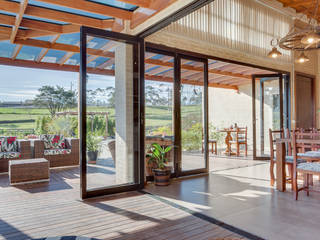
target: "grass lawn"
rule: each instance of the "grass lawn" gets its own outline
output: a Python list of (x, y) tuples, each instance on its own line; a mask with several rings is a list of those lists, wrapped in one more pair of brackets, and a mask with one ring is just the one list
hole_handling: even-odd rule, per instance
[[(35, 108), (5, 108), (1, 107), (0, 110), (0, 121), (30, 120), (30, 119), (35, 120), (39, 117), (49, 115), (49, 111), (47, 109)], [(146, 128), (151, 128), (169, 125), (173, 124), (172, 123), (172, 109), (165, 106), (146, 106)], [(35, 127), (35, 123), (29, 122), (23, 123), (8, 123), (0, 124), (0, 129), (32, 129)], [(109, 112), (109, 116), (112, 120), (115, 116), (115, 112), (113, 108), (99, 107), (88, 107), (88, 112)], [(186, 116), (192, 113), (199, 113), (199, 106), (182, 106), (182, 117)], [(77, 111), (75, 108), (70, 111)]]

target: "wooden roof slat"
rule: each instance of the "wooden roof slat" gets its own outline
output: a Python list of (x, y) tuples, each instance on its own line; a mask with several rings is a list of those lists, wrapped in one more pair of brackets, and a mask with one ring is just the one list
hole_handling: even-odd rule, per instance
[[(251, 79), (251, 76), (235, 73), (214, 69), (210, 68), (212, 69), (209, 69), (209, 73), (212, 73), (222, 75), (235, 77), (242, 78), (246, 78)], [(163, 62), (160, 60), (152, 59), (148, 59), (144, 61), (146, 62), (144, 63), (151, 64), (161, 66), (173, 67), (173, 63), (171, 62)], [(203, 71), (203, 68), (201, 67), (194, 67), (190, 65), (184, 64), (180, 66), (182, 67), (180, 68), (192, 71)]]
[[(104, 28), (105, 23), (103, 20), (97, 19), (92, 18), (79, 15), (50, 9), (34, 6), (32, 6), (28, 5), (24, 13), (26, 15), (57, 21), (69, 23), (79, 25), (83, 25), (98, 28)], [(20, 4), (16, 2), (7, 1), (3, 0), (0, 0), (0, 10), (9, 12), (17, 14), (19, 11)]]
[(20, 24), (22, 20), (23, 16), (28, 4), (28, 0), (21, 0), (19, 7), (19, 9), (15, 19), (15, 23), (13, 27), (12, 28), (12, 32), (10, 38), (10, 42), (13, 43), (14, 43), (17, 33), (19, 29)]
[(146, 8), (150, 8), (152, 7), (150, 3), (152, 2), (149, 0), (117, 0), (125, 3), (127, 3), (141, 7)]
[[(150, 75), (146, 74), (145, 77), (146, 80), (158, 81), (163, 82), (173, 82), (173, 78), (169, 77), (165, 77), (159, 76)], [(238, 90), (238, 86), (223, 84), (209, 83), (208, 85), (209, 87), (224, 88), (229, 89)], [(185, 79), (181, 79), (181, 83), (183, 84), (187, 84), (199, 86), (203, 86), (203, 83), (199, 81), (193, 81)]]
[(13, 59), (14, 61), (20, 52), (22, 48), (22, 45), (16, 45), (11, 57), (12, 61)]
[[(23, 60), (19, 59), (13, 60), (10, 58), (6, 58), (0, 57), (0, 65), (5, 65), (22, 67), (33, 68), (63, 71), (75, 72), (79, 72), (79, 66), (73, 65), (65, 65), (61, 66), (57, 63), (53, 63), (37, 62), (29, 60)], [(93, 68), (88, 67), (87, 70), (88, 73), (103, 75), (114, 75), (114, 71), (112, 70), (105, 69)]]
[(107, 61), (97, 66), (97, 68), (99, 68), (103, 69), (109, 66), (112, 66), (114, 64), (115, 60), (116, 59), (112, 58), (108, 60)]
[(39, 1), (52, 4), (79, 10), (107, 16), (126, 20), (130, 20), (132, 16), (132, 12), (118, 8), (105, 5), (92, 2), (84, 0), (37, 0)]
[[(78, 46), (65, 44), (59, 43), (52, 43), (48, 41), (45, 41), (33, 39), (29, 39), (25, 40), (21, 39), (17, 39), (14, 43), (19, 44), (30, 46), (44, 48), (52, 49), (62, 51), (79, 53), (80, 51), (80, 47)], [(87, 52), (89, 55), (93, 55), (105, 57), (114, 57), (114, 53), (110, 52), (106, 52), (98, 49), (87, 48)]]
[(155, 12), (154, 13), (149, 15), (144, 13), (139, 9), (138, 9), (133, 13), (130, 24), (131, 29), (135, 28), (136, 27), (159, 12), (168, 7), (173, 3), (177, 1), (178, 0), (153, 0), (150, 4), (148, 8), (151, 9), (155, 10)]
[[(50, 49), (46, 48), (43, 48), (37, 57), (35, 61), (37, 62), (41, 62), (42, 58), (43, 59)], [(51, 43), (55, 43), (60, 37), (60, 33), (59, 35), (56, 35), (51, 41)]]

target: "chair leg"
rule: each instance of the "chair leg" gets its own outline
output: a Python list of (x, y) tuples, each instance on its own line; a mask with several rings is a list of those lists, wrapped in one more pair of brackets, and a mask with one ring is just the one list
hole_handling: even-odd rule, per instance
[(237, 155), (239, 158), (240, 154), (240, 144), (237, 143)]
[(248, 156), (248, 144), (246, 142), (246, 156)]
[(287, 164), (288, 168), (289, 177), (291, 180), (291, 188), (293, 191), (294, 187), (293, 174), (293, 165), (289, 164)]
[(310, 175), (308, 174), (306, 174), (306, 186), (307, 196), (309, 196), (309, 183), (310, 183), (309, 179)]
[(270, 180), (271, 178), (270, 185), (273, 186), (274, 186), (275, 181), (274, 168), (274, 161), (272, 160), (270, 160)]
[(294, 185), (293, 189), (295, 194), (295, 200), (298, 200), (298, 191), (297, 178), (297, 174), (295, 171), (294, 174), (292, 181), (294, 181)]
[(215, 142), (214, 146), (215, 144), (215, 155), (217, 155), (217, 142)]

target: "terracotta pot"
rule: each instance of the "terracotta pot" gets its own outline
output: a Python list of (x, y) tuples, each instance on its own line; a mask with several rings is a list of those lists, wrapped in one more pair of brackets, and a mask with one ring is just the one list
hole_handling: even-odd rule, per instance
[(153, 169), (154, 179), (155, 185), (160, 186), (167, 186), (171, 183), (170, 182), (171, 169)]
[(88, 163), (93, 164), (95, 164), (97, 159), (98, 153), (98, 151), (88, 151), (87, 153), (87, 157)]

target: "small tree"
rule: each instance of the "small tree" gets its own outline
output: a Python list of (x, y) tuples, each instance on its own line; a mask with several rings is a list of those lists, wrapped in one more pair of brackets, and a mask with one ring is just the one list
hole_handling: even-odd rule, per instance
[(72, 108), (76, 106), (77, 105), (76, 92), (71, 90), (66, 91), (63, 87), (59, 86), (53, 87), (55, 86), (44, 86), (39, 89), (38, 88), (39, 94), (35, 96), (34, 103), (34, 104), (41, 107), (46, 107), (49, 111), (52, 117), (54, 117), (57, 112), (62, 111), (68, 108)]

